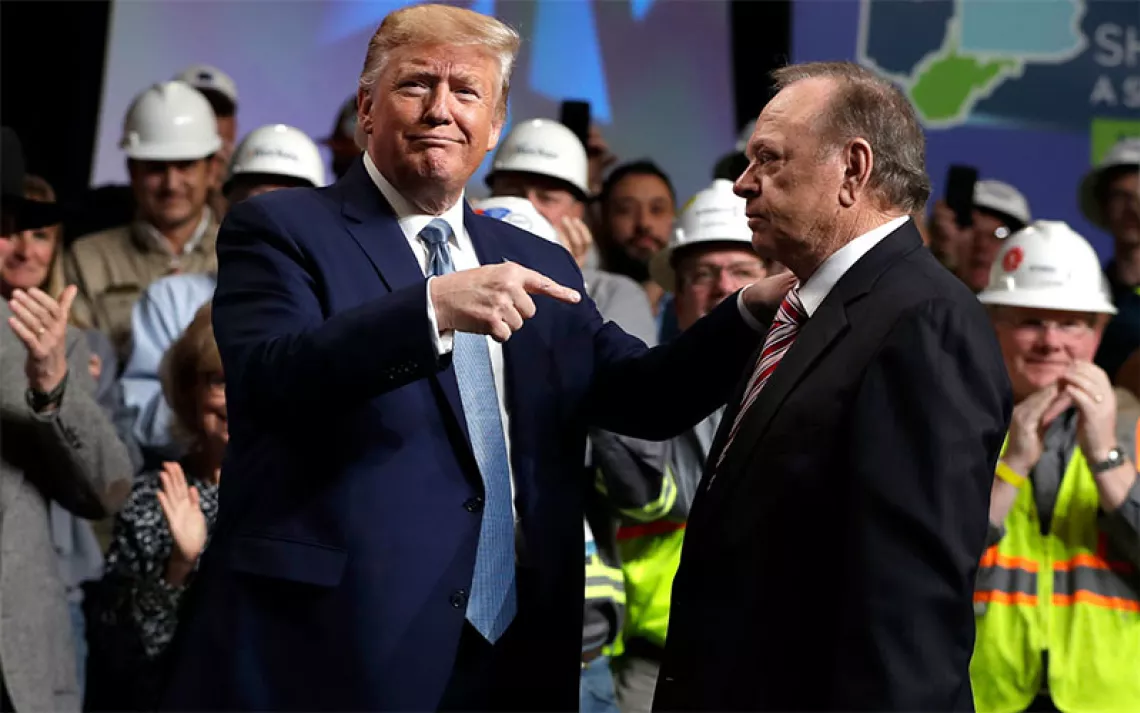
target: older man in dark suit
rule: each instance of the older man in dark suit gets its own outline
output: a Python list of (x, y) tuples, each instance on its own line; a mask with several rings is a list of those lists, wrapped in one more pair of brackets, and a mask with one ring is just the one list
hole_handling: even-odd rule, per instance
[(758, 253), (787, 265), (800, 281), (784, 300), (754, 366), (730, 402), (688, 523), (655, 705), (656, 710), (970, 710), (973, 706), (968, 670), (974, 639), (973, 585), (986, 536), (989, 492), (1011, 411), (1011, 388), (989, 320), (973, 295), (932, 258), (909, 217), (929, 197), (923, 138), (913, 110), (898, 89), (861, 67), (843, 62), (786, 67), (774, 75), (779, 92), (762, 111), (748, 145), (749, 167), (738, 180)]

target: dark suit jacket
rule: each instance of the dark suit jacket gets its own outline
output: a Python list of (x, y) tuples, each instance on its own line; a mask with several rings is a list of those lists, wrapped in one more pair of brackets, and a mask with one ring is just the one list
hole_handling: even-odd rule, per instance
[[(437, 358), (430, 334), (424, 277), (392, 212), (359, 162), (332, 188), (281, 190), (235, 205), (221, 229), (214, 325), (226, 373), (230, 439), (224, 466), (219, 522), (192, 586), (164, 706), (191, 710), (423, 710), (436, 708), (451, 673), (463, 624), (478, 540), (483, 487), (470, 446), (451, 357)], [(518, 705), (534, 710), (577, 708), (584, 582), (582, 465), (588, 424), (640, 438), (661, 439), (694, 424), (726, 398), (762, 336), (747, 326), (731, 300), (672, 346), (652, 350), (601, 318), (590, 300), (571, 306), (536, 295), (537, 314), (504, 345), (506, 396), (511, 415), (511, 453), (524, 546), (519, 571), (519, 613), (508, 634), (515, 647), (504, 665), (516, 667)], [(502, 222), (466, 210), (464, 223), (482, 263), (517, 261), (585, 294), (580, 272), (567, 251)]]
[[(906, 223), (867, 253), (842, 277), (800, 333), (745, 418), (712, 485), (706, 472), (689, 520), (681, 564), (674, 585), (667, 649), (655, 699), (656, 710), (887, 710), (910, 711), (973, 710), (968, 668), (974, 641), (973, 585), (987, 530), (989, 496), (995, 466), (1011, 414), (1011, 389), (991, 324), (978, 300), (925, 250), (913, 225)], [(723, 418), (716, 453), (736, 412), (734, 408)]]

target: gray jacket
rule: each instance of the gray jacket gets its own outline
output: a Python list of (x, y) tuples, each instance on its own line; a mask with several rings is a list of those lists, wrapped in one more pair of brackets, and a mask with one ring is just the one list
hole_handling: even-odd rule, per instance
[(17, 711), (76, 711), (80, 709), (72, 631), (57, 553), (53, 548), (48, 503), (54, 500), (83, 518), (100, 518), (118, 507), (129, 493), (131, 468), (127, 452), (101, 408), (93, 401), (94, 386), (88, 371), (89, 352), (80, 330), (68, 330), (69, 379), (58, 411), (46, 417), (34, 414), (26, 403), (25, 348), (6, 323), (11, 313), (6, 303), (0, 305), (0, 374), (0, 679)]

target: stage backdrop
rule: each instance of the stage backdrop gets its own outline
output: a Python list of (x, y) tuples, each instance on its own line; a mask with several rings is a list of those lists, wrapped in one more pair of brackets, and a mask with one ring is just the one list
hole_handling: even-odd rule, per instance
[[(510, 120), (557, 116), (561, 99), (587, 99), (611, 147), (624, 161), (651, 156), (672, 176), (683, 199), (709, 183), (713, 164), (735, 141), (728, 3), (721, 0), (674, 2), (647, 0), (477, 0), (462, 4), (503, 19), (519, 30), (525, 40), (511, 90)], [(369, 38), (387, 12), (408, 2), (352, 0), (141, 2), (134, 0), (113, 3), (92, 185), (126, 181), (124, 158), (118, 146), (123, 118), (132, 96), (154, 82), (167, 79), (192, 62), (214, 64), (233, 76), (239, 88), (239, 134), (271, 121), (292, 124), (318, 139), (330, 133), (339, 105), (354, 92)], [(488, 160), (469, 186), (473, 195), (482, 191)]]
[(1065, 220), (1091, 241), (1105, 260), (1111, 253), (1111, 239), (1085, 221), (1077, 205), (1077, 184), (1088, 169), (1119, 137), (1140, 135), (1140, 4), (1132, 0), (794, 0), (793, 60), (853, 59), (888, 76), (902, 87), (915, 105), (927, 131), (928, 168), (938, 197), (942, 195), (947, 167), (954, 162), (977, 166), (982, 177), (1007, 181), (1026, 193), (1034, 218)]

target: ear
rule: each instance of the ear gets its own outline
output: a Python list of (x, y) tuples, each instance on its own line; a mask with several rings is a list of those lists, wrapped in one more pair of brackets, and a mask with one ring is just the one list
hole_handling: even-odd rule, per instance
[(842, 154), (844, 174), (842, 183), (840, 187), (839, 199), (842, 207), (851, 207), (858, 199), (864, 195), (872, 173), (874, 162), (873, 152), (868, 142), (860, 137), (848, 142), (843, 149)]
[(372, 122), (371, 116), (372, 110), (372, 89), (358, 88), (357, 95), (357, 124), (360, 130), (367, 134), (371, 134)]
[(488, 153), (495, 149), (500, 138), (502, 130), (504, 126), (504, 119), (501, 119), (496, 116), (491, 125), (489, 138), (487, 148)]

